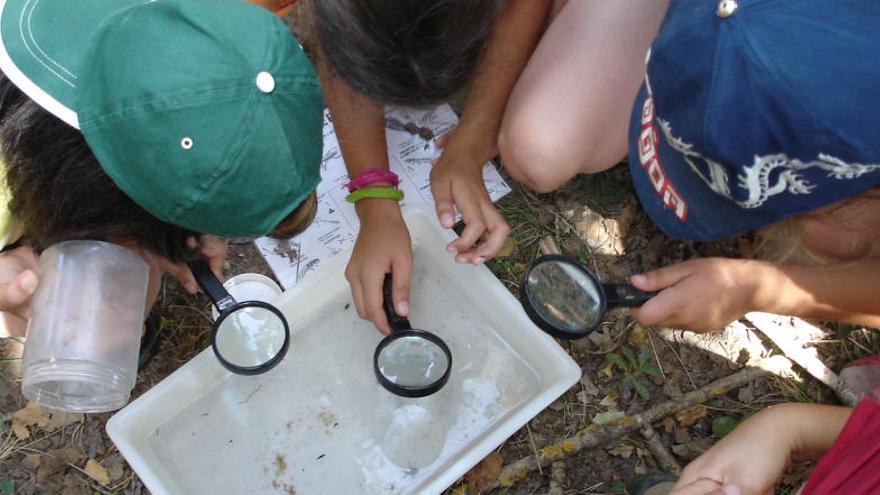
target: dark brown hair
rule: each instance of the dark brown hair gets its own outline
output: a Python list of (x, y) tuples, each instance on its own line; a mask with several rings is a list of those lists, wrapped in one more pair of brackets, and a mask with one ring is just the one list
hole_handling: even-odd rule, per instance
[(66, 240), (81, 239), (112, 241), (134, 241), (147, 250), (177, 263), (191, 256), (186, 246), (186, 239), (194, 232), (157, 219), (124, 194), (103, 170), (80, 132), (51, 114), (22, 93), (5, 75), (0, 75), (0, 153), (5, 164), (7, 185), (11, 194), (9, 209), (16, 218), (24, 223), (25, 237), (38, 252), (53, 244)]
[(312, 42), (316, 42), (328, 66), (354, 89), (367, 96), (381, 102), (417, 105), (435, 103), (449, 97), (464, 86), (472, 74), (501, 7), (501, 0), (310, 0), (299, 8), (306, 7), (301, 21)]

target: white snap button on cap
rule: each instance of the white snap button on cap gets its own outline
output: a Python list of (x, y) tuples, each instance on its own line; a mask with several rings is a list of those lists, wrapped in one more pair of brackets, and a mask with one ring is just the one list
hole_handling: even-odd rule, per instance
[(261, 71), (256, 78), (256, 84), (259, 90), (264, 93), (271, 93), (275, 88), (275, 82), (273, 77), (270, 73), (265, 71)]
[(194, 144), (194, 143), (191, 137), (184, 137), (183, 139), (182, 137), (180, 144), (182, 149), (187, 150), (191, 150)]
[(737, 2), (734, 0), (720, 0), (717, 6), (716, 15), (721, 18), (727, 18), (731, 16), (737, 10), (738, 6)]

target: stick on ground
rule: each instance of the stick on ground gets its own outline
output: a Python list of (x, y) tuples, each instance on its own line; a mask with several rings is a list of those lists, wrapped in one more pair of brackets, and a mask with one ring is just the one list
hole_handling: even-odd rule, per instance
[(763, 361), (762, 366), (747, 368), (699, 389), (657, 405), (636, 415), (627, 416), (607, 425), (588, 425), (573, 436), (540, 449), (536, 455), (527, 456), (504, 467), (498, 479), (492, 488), (512, 486), (540, 466), (546, 466), (557, 460), (586, 448), (604, 446), (612, 440), (657, 421), (669, 415), (717, 397), (746, 384), (769, 373), (780, 373), (791, 366), (791, 362), (783, 356), (774, 356)]

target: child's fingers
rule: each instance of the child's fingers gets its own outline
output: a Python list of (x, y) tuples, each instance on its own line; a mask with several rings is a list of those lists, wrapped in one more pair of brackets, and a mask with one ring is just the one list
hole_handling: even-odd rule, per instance
[(188, 293), (195, 294), (198, 290), (198, 286), (193, 275), (187, 266), (182, 263), (172, 263), (165, 258), (157, 256), (158, 265), (161, 270), (174, 278), (181, 284)]
[(383, 284), (385, 273), (375, 273), (365, 276), (362, 288), (363, 292), (364, 305), (366, 316), (376, 327), (380, 332), (386, 335), (390, 334), (390, 327), (383, 308)]
[(454, 225), (454, 207), (451, 187), (451, 183), (447, 181), (436, 182), (431, 181), (431, 191), (435, 201), (436, 211), (439, 221), (444, 228), (451, 229)]
[(669, 495), (725, 495), (721, 484), (713, 480), (705, 478), (701, 478), (686, 485), (681, 487), (676, 486), (670, 493)]
[(392, 262), (392, 298), (395, 310), (398, 315), (406, 317), (408, 314), (408, 308), (410, 284), (411, 268), (412, 264), (410, 259), (399, 259)]
[(484, 214), (488, 220), (489, 230), (488, 235), (475, 252), (474, 263), (481, 263), (495, 256), (502, 247), (508, 236), (510, 231), (509, 225), (493, 206), (490, 203), (484, 210)]
[(674, 285), (691, 274), (689, 266), (684, 263), (679, 263), (668, 266), (642, 274), (635, 275), (630, 278), (630, 283), (639, 290), (648, 291), (658, 291), (670, 286)]
[(365, 310), (362, 286), (358, 278), (350, 278), (349, 280), (354, 306), (359, 318), (366, 319), (366, 312)]
[(18, 275), (13, 281), (5, 284), (0, 284), (0, 311), (9, 312), (26, 319), (28, 316), (28, 303), (37, 287), (39, 282), (38, 275), (32, 270), (25, 270)]
[(458, 239), (450, 242), (446, 249), (453, 250), (459, 253), (455, 260), (460, 262), (469, 261), (473, 253), (466, 253), (470, 250), (477, 244), (481, 237), (487, 229), (487, 223), (478, 202), (472, 198), (463, 195), (456, 198), (456, 204), (462, 213), (465, 227)]
[(680, 306), (677, 291), (673, 287), (660, 292), (640, 307), (631, 309), (632, 316), (638, 323), (644, 326), (668, 326), (676, 316)]
[(454, 128), (436, 137), (435, 144), (437, 148), (441, 149), (445, 148), (449, 141), (453, 133)]

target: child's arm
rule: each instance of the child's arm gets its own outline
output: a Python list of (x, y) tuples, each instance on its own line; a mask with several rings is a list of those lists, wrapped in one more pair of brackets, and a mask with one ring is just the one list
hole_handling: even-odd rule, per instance
[[(389, 333), (390, 329), (382, 307), (382, 284), (386, 273), (393, 273), (392, 295), (396, 312), (405, 317), (408, 313), (408, 296), (412, 257), (410, 238), (397, 202), (391, 199), (369, 198), (357, 202), (355, 207), (361, 226), (345, 275), (351, 286), (356, 311), (361, 318), (370, 320), (383, 333)], [(370, 168), (389, 169), (385, 133), (384, 106), (354, 90), (326, 66), (319, 58), (316, 67), (338, 140), (343, 158), (350, 177), (355, 177), (360, 171)], [(376, 183), (377, 187), (391, 184)]]
[(450, 243), (449, 248), (457, 252), (457, 260), (461, 262), (480, 263), (494, 256), (502, 246), (509, 232), (509, 227), (492, 203), (482, 182), (482, 167), (486, 160), (497, 154), (497, 138), (509, 96), (538, 41), (552, 4), (552, 0), (507, 0), (495, 24), (477, 68), (460, 122), (446, 144), (444, 151), (432, 170), (431, 186), (441, 224), (450, 229), (454, 222), (454, 205), (461, 211), (466, 226), (459, 239)]
[(766, 409), (751, 417), (686, 467), (670, 495), (698, 492), (690, 488), (706, 480), (722, 485), (736, 485), (742, 495), (763, 495), (771, 489), (792, 459), (817, 458), (832, 445), (844, 426), (852, 410), (848, 408), (809, 404), (783, 404)]
[(880, 293), (880, 258), (871, 258), (845, 264), (822, 266), (779, 265), (761, 261), (720, 258), (705, 258), (686, 261), (631, 278), (631, 283), (641, 290), (661, 290), (659, 294), (640, 308), (633, 310), (633, 315), (641, 324), (663, 326), (699, 331), (717, 330), (753, 310), (816, 319), (840, 321), (880, 327), (880, 307), (876, 302), (876, 294)]

